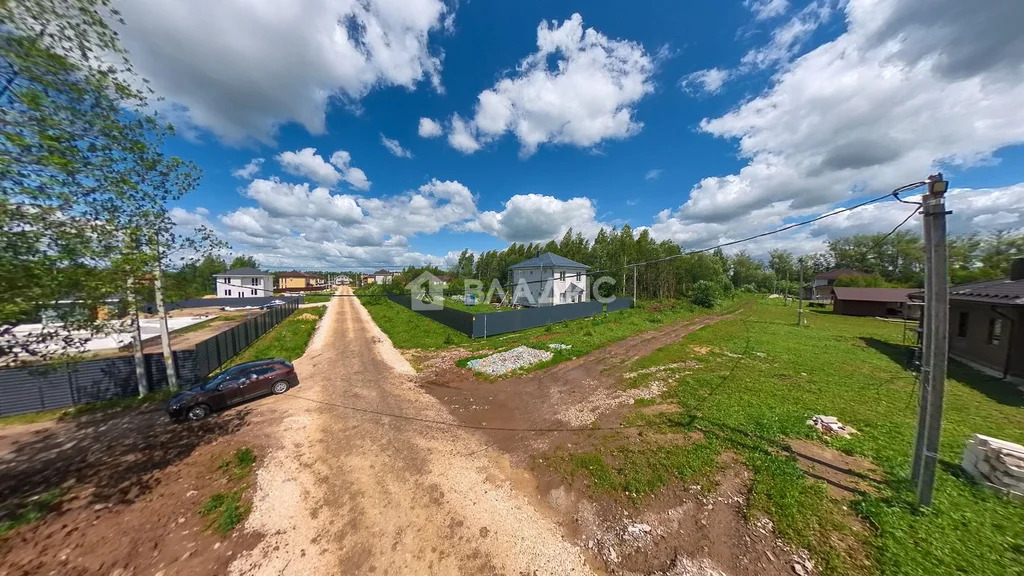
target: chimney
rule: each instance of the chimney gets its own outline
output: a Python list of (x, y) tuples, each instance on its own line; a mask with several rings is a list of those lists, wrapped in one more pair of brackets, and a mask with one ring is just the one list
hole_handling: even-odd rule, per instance
[(1010, 278), (1012, 281), (1024, 280), (1024, 257), (1018, 257), (1011, 261)]

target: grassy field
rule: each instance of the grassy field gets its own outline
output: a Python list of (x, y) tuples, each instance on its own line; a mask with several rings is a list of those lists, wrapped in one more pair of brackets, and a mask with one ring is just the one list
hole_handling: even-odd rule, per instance
[(303, 303), (307, 304), (314, 303), (325, 303), (330, 301), (333, 295), (329, 293), (314, 293), (312, 294), (305, 294), (303, 297)]
[(229, 361), (225, 366), (266, 358), (283, 358), (289, 361), (293, 361), (304, 353), (306, 348), (319, 320), (326, 311), (326, 306), (298, 309), (290, 316), (258, 339), (250, 346)]
[[(755, 475), (750, 498), (751, 515), (767, 515), (787, 541), (810, 550), (823, 574), (911, 575), (956, 574), (1024, 574), (1024, 504), (995, 495), (971, 482), (958, 469), (962, 447), (972, 432), (1024, 443), (1024, 395), (1011, 385), (951, 363), (946, 398), (939, 467), (933, 508), (916, 509), (907, 479), (916, 421), (916, 380), (902, 368), (902, 329), (898, 323), (817, 312), (806, 313), (807, 327), (795, 326), (795, 307), (762, 301), (736, 318), (710, 326), (633, 364), (635, 370), (689, 361), (700, 365), (638, 376), (633, 386), (655, 377), (676, 382), (662, 398), (681, 410), (654, 416), (637, 413), (628, 422), (650, 424), (660, 431), (691, 436), (700, 431), (703, 449), (688, 444), (688, 452), (668, 455), (642, 450), (625, 458), (611, 449), (571, 456), (575, 472), (589, 475), (595, 488), (643, 495), (673, 477), (698, 477), (714, 464), (707, 451), (729, 450), (740, 455)], [(849, 454), (865, 457), (878, 465), (884, 478), (873, 494), (861, 493), (848, 508), (826, 494), (825, 485), (804, 475), (783, 448), (787, 438), (817, 439)], [(814, 414), (833, 415), (860, 432), (849, 439), (822, 439), (805, 421)], [(638, 470), (644, 482), (627, 481)], [(653, 467), (659, 474), (643, 473)]]
[[(361, 300), (375, 321), (398, 349), (435, 349), (458, 345), (472, 353), (486, 350), (499, 351), (523, 345), (554, 352), (552, 361), (532, 366), (531, 371), (585, 354), (628, 337), (657, 327), (666, 323), (709, 312), (680, 301), (645, 302), (638, 308), (609, 313), (590, 318), (568, 321), (494, 337), (473, 339), (381, 297), (368, 297)], [(745, 300), (726, 303), (722, 310), (738, 309)], [(547, 346), (554, 343), (569, 345), (569, 349), (553, 350)]]

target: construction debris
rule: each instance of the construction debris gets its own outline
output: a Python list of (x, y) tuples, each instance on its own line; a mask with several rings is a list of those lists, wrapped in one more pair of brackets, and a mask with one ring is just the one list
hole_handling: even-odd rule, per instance
[(857, 433), (854, 429), (844, 425), (836, 418), (831, 416), (815, 415), (806, 424), (813, 426), (826, 435), (831, 436), (837, 435), (845, 438), (849, 438), (851, 434)]
[(554, 355), (550, 352), (536, 349), (525, 346), (520, 346), (512, 349), (479, 359), (468, 361), (467, 366), (473, 370), (491, 375), (500, 375), (540, 362), (550, 360)]
[(550, 343), (552, 344), (548, 344), (548, 347), (552, 349), (561, 350), (565, 350), (573, 348), (571, 347), (573, 346), (559, 343)]
[(981, 435), (976, 433), (966, 444), (963, 454), (962, 467), (970, 475), (978, 481), (1000, 491), (1016, 497), (1024, 497), (1024, 446)]

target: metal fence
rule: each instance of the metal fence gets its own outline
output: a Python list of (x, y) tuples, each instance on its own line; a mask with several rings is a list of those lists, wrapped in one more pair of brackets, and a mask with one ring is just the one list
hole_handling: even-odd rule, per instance
[(204, 376), (209, 374), (235, 356), (250, 345), (257, 339), (297, 310), (301, 299), (295, 298), (286, 300), (286, 304), (270, 309), (265, 312), (214, 336), (200, 343), (195, 346), (195, 361), (197, 371)]
[[(263, 306), (273, 301), (278, 300), (288, 302), (295, 301), (299, 304), (303, 304), (303, 296), (277, 296), (234, 298), (223, 297), (219, 298), (195, 298), (173, 302), (166, 304), (166, 310), (170, 311), (184, 308), (221, 307)], [(156, 306), (152, 302), (140, 307), (140, 311), (150, 314), (156, 314)]]
[[(74, 405), (138, 395), (138, 385), (133, 356), (117, 357), (76, 362), (0, 370), (0, 416), (4, 416), (69, 407)], [(196, 349), (174, 350), (173, 355), (180, 387), (185, 388), (196, 384), (298, 309), (300, 298), (286, 300), (286, 304), (269, 310), (196, 345)], [(156, 392), (167, 388), (166, 372), (162, 354), (151, 353), (144, 356), (150, 390)]]
[[(88, 360), (65, 364), (57, 364), (0, 370), (0, 416), (4, 416), (69, 407), (74, 405), (138, 395), (138, 385), (133, 356)], [(204, 375), (198, 374), (195, 359), (196, 353), (192, 350), (180, 350), (173, 353), (180, 386), (185, 387), (195, 385)], [(146, 374), (151, 391), (159, 391), (167, 388), (166, 372), (162, 354), (151, 353), (145, 355)]]
[[(600, 302), (591, 301), (581, 303), (518, 309), (491, 313), (477, 314), (445, 307), (439, 310), (413, 310), (418, 313), (473, 338), (486, 337), (572, 320), (595, 316), (605, 311), (606, 305)], [(607, 311), (612, 312), (629, 308), (632, 302), (631, 298), (618, 298), (607, 304)], [(387, 299), (412, 311), (412, 298), (408, 295), (387, 294)]]

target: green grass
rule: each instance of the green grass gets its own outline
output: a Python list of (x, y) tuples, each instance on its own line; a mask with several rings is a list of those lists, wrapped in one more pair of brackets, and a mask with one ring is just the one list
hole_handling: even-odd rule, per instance
[(396, 348), (403, 349), (436, 349), (454, 345), (466, 345), (470, 340), (467, 336), (406, 308), (394, 303), (382, 296), (363, 297), (360, 300), (382, 331), (389, 337)]
[[(663, 431), (690, 434), (697, 430), (718, 445), (741, 455), (754, 474), (750, 503), (750, 514), (769, 516), (784, 539), (811, 551), (823, 573), (907, 575), (956, 574), (1024, 574), (1024, 506), (977, 486), (958, 471), (962, 447), (972, 432), (1024, 443), (1024, 397), (1014, 386), (952, 363), (948, 378), (939, 466), (933, 508), (924, 511), (915, 508), (907, 479), (916, 422), (916, 380), (902, 368), (902, 329), (899, 324), (820, 312), (806, 312), (808, 327), (795, 326), (796, 308), (769, 301), (760, 303), (733, 319), (709, 326), (634, 363), (632, 370), (691, 360), (700, 364), (687, 375), (679, 374), (663, 399), (678, 406), (681, 412), (633, 416), (633, 421), (646, 421)], [(884, 480), (875, 493), (858, 496), (849, 512), (826, 494), (823, 484), (802, 474), (793, 458), (781, 451), (786, 438), (815, 438), (847, 453), (868, 458), (881, 468)], [(823, 439), (804, 422), (814, 414), (833, 415), (860, 432), (849, 439)], [(867, 530), (856, 530), (849, 517), (858, 514)], [(711, 351), (701, 355), (693, 346), (710, 347)], [(625, 490), (620, 481), (613, 487)]]
[(554, 457), (555, 467), (566, 471), (564, 463), (568, 459), (568, 476), (584, 475), (594, 490), (607, 493), (623, 493), (632, 501), (639, 502), (646, 496), (653, 493), (670, 482), (676, 481), (691, 485), (696, 483), (706, 489), (712, 487), (717, 466), (718, 448), (714, 442), (699, 441), (691, 444), (667, 445), (656, 445), (644, 444), (625, 446), (603, 446), (596, 451)]
[(165, 390), (140, 397), (136, 396), (123, 398), (118, 398), (97, 402), (82, 404), (67, 408), (0, 417), (0, 427), (9, 426), (15, 426), (57, 420), (64, 420), (91, 413), (137, 408), (155, 403), (162, 402), (174, 394), (170, 390)]
[(326, 303), (330, 301), (333, 295), (329, 294), (305, 294), (303, 297), (303, 303), (307, 304), (316, 303)]
[(466, 305), (462, 299), (454, 299), (446, 297), (443, 302), (445, 307), (451, 308), (475, 314), (484, 314), (502, 312), (510, 310), (512, 308), (500, 308), (496, 309), (492, 304), (479, 301), (476, 305), (470, 306)]
[(48, 515), (63, 496), (65, 492), (64, 487), (59, 487), (20, 503), (7, 510), (0, 517), (0, 538), (17, 528), (37, 521)]
[[(716, 311), (710, 311), (679, 301), (645, 302), (638, 308), (603, 314), (594, 317), (563, 322), (493, 337), (472, 339), (443, 325), (381, 297), (364, 297), (362, 302), (378, 325), (399, 349), (436, 349), (459, 345), (466, 349), (472, 357), (478, 357), (483, 350), (500, 351), (522, 345), (550, 351), (554, 354), (552, 360), (529, 367), (525, 372), (533, 371), (583, 355), (613, 343), (664, 324), (711, 312), (718, 313), (738, 309), (748, 300), (729, 301)], [(572, 348), (559, 350), (548, 348), (551, 343), (565, 344)]]
[[(315, 330), (318, 321), (326, 311), (326, 307), (311, 307), (297, 310), (290, 316), (258, 339), (251, 345), (226, 363), (225, 366), (265, 358), (283, 358), (288, 361), (292, 361), (302, 356)], [(308, 314), (317, 317), (314, 319), (305, 319), (301, 317)]]
[(226, 535), (243, 522), (252, 507), (244, 501), (244, 495), (249, 486), (247, 479), (256, 460), (255, 454), (251, 448), (239, 448), (230, 457), (222, 460), (218, 465), (218, 469), (226, 475), (228, 482), (234, 484), (234, 488), (218, 492), (210, 496), (203, 504), (198, 511), (198, 515), (209, 518), (208, 528), (222, 535)]

